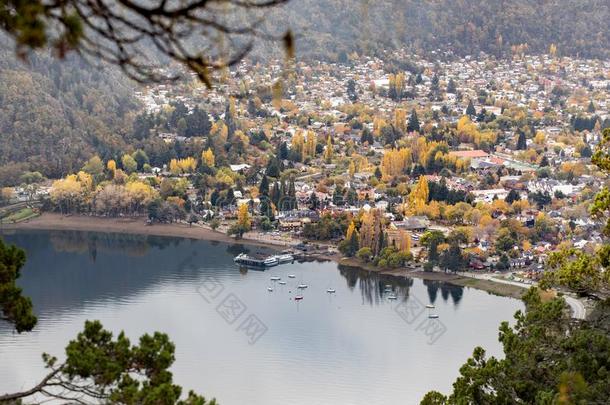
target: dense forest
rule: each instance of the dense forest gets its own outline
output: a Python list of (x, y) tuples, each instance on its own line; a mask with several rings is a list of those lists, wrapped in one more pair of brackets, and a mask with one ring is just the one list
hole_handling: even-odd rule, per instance
[(610, 19), (610, 3), (606, 0), (415, 0), (301, 0), (289, 2), (285, 8), (279, 11), (281, 19), (271, 19), (272, 23), (285, 20), (297, 35), (297, 55), (318, 58), (339, 58), (343, 55), (355, 51), (362, 53), (374, 53), (379, 50), (407, 46), (417, 51), (450, 50), (459, 55), (475, 55), (481, 51), (498, 56), (509, 55), (513, 45), (528, 44), (527, 51), (534, 53), (547, 52), (551, 44), (556, 44), (559, 55), (605, 58), (610, 56), (610, 31), (607, 24)]
[[(37, 170), (50, 177), (62, 176), (78, 167), (95, 152), (105, 155), (112, 155), (125, 148), (124, 132), (131, 131), (132, 116), (137, 106), (132, 89), (118, 72), (99, 69), (75, 58), (60, 61), (49, 54), (38, 53), (30, 57), (28, 65), (16, 59), (14, 48), (0, 46), (0, 137), (0, 180), (4, 183), (10, 183), (25, 170)], [(8, 44), (6, 37), (0, 43)]]

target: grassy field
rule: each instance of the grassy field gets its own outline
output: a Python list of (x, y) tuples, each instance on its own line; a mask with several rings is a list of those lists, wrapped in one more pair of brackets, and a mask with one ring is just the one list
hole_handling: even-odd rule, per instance
[(28, 207), (29, 208), (24, 208), (12, 213), (5, 217), (0, 220), (4, 224), (17, 223), (23, 221), (33, 218), (40, 215), (32, 209)]

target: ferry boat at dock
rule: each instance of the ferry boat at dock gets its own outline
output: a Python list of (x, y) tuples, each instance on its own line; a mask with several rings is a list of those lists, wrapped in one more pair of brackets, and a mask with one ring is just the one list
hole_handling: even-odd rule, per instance
[(270, 267), (278, 265), (280, 263), (277, 256), (267, 256), (258, 254), (250, 255), (245, 253), (241, 253), (234, 258), (234, 262), (241, 265), (245, 266), (258, 267)]
[(294, 262), (294, 256), (291, 254), (282, 254), (276, 256), (278, 260), (279, 264), (290, 263)]

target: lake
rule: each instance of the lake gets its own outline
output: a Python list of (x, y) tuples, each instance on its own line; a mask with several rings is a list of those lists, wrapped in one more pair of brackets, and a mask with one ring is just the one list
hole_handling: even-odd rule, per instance
[[(26, 249), (28, 258), (19, 283), (32, 299), (40, 321), (33, 332), (17, 335), (7, 323), (0, 322), (0, 393), (30, 388), (44, 375), (41, 352), (62, 356), (64, 347), (82, 328), (86, 319), (97, 319), (116, 334), (123, 329), (134, 343), (142, 333), (158, 331), (168, 333), (176, 346), (176, 361), (172, 369), (177, 384), (218, 400), (221, 405), (262, 404), (416, 404), (429, 389), (448, 392), (462, 365), (478, 344), (494, 355), (501, 354), (497, 327), (524, 306), (519, 300), (495, 296), (478, 290), (418, 279), (395, 278), (341, 267), (331, 261), (285, 264), (263, 271), (240, 269), (231, 259), (240, 252), (256, 252), (264, 249), (206, 241), (162, 237), (63, 231), (23, 231), (3, 235), (6, 241)], [(307, 284), (301, 301), (294, 300), (297, 284)], [(429, 319), (429, 312), (440, 315), (438, 319)], [(281, 277), (284, 286), (269, 277)], [(326, 293), (329, 288), (337, 290), (334, 294)]]

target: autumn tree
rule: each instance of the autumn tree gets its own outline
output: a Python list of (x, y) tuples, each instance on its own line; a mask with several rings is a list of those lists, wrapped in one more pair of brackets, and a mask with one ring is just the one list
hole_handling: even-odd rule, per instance
[(356, 228), (354, 221), (351, 221), (346, 233), (345, 238), (339, 245), (339, 249), (345, 256), (351, 257), (355, 255), (359, 251), (360, 247), (360, 236), (359, 232)]
[(327, 138), (326, 146), (324, 152), (324, 158), (327, 163), (331, 163), (332, 162), (333, 154), (333, 146), (331, 136), (330, 138), (330, 134)]
[(209, 167), (214, 167), (215, 163), (215, 157), (213, 151), (209, 148), (206, 149), (206, 150), (202, 152), (202, 156), (201, 157), (204, 164)]
[(421, 210), (428, 201), (429, 197), (429, 189), (427, 180), (425, 176), (420, 176), (418, 181), (415, 186), (412, 190), (409, 195), (409, 204), (410, 210), (415, 211)]
[(360, 230), (360, 247), (367, 247), (371, 249), (373, 256), (377, 256), (386, 245), (385, 225), (381, 211), (378, 209), (372, 209), (362, 214)]
[(107, 162), (107, 166), (106, 166), (108, 171), (112, 173), (113, 177), (116, 170), (117, 170), (117, 166), (115, 160), (112, 160), (112, 159)]
[(229, 228), (228, 235), (234, 235), (238, 238), (243, 237), (243, 234), (247, 232), (251, 229), (251, 221), (248, 204), (244, 203), (239, 205), (238, 210), (238, 215), (237, 220), (235, 224)]

